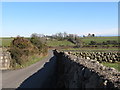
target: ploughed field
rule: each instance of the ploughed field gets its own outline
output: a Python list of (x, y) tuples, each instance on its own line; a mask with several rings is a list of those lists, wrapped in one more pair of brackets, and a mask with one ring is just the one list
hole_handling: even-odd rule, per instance
[(95, 52), (90, 51), (92, 52), (88, 51), (78, 51), (80, 52), (77, 51), (75, 52), (69, 52), (72, 54), (77, 56), (82, 59), (87, 59), (96, 60), (100, 63), (101, 63), (106, 66), (115, 68), (116, 69), (119, 71), (120, 71), (120, 52), (116, 51), (112, 52), (99, 52), (95, 51)]

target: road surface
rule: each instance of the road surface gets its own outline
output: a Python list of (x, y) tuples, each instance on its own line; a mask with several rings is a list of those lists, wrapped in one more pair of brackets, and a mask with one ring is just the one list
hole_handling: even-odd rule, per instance
[(55, 75), (54, 77), (55, 74), (56, 60), (55, 58), (56, 58), (55, 56), (53, 57), (52, 51), (49, 51), (49, 53), (48, 57), (47, 57), (40, 61), (28, 67), (22, 69), (16, 70), (8, 70), (2, 71), (2, 88), (19, 88), (17, 87), (22, 88), (42, 88), (53, 87), (53, 83), (49, 83), (51, 82), (51, 79), (54, 83), (55, 79)]

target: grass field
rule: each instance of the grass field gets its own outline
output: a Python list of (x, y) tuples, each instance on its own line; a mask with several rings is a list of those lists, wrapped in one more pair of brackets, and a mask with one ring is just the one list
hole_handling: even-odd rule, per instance
[(120, 70), (120, 62), (116, 63), (109, 63), (105, 62), (107, 63), (101, 63), (105, 66), (112, 67), (118, 70), (119, 72)]
[[(57, 46), (74, 46), (74, 44), (66, 40), (62, 41), (52, 40), (54, 41), (47, 41), (47, 45), (50, 46), (54, 46), (52, 47)], [(2, 38), (2, 46), (7, 47), (5, 46), (10, 46), (10, 44), (13, 39), (14, 38)]]
[[(5, 47), (10, 46), (11, 43), (14, 38), (7, 37), (1, 38), (0, 39), (3, 39), (1, 40), (2, 42), (0, 42), (1, 43), (2, 43), (2, 46)], [(0, 45), (1, 47), (1, 44)]]
[(66, 40), (62, 41), (52, 40), (54, 41), (47, 41), (47, 45), (50, 46), (54, 46), (52, 47), (57, 46), (74, 46), (74, 44)]
[[(4, 38), (0, 38), (1, 40), (0, 44), (1, 42), (2, 44), (2, 46), (7, 47), (5, 46), (10, 46), (10, 44), (13, 39), (14, 38), (6, 37)], [(1, 43), (0, 45), (1, 47)]]
[(61, 50), (66, 50), (79, 51), (104, 51), (102, 52), (107, 51), (118, 51), (120, 49), (116, 48), (66, 48), (68, 49), (63, 49)]
[[(85, 41), (85, 44), (87, 44), (91, 41), (95, 41), (99, 43), (100, 42), (106, 41), (109, 40), (113, 40), (118, 41), (118, 37), (116, 36), (112, 37), (89, 37), (81, 38), (84, 43)], [(47, 41), (47, 45), (50, 46), (74, 46), (74, 44), (70, 42), (65, 40), (64, 41), (60, 41), (55, 40), (51, 41)], [(10, 44), (13, 39), (14, 38), (7, 37), (6, 38), (0, 38), (1, 39), (2, 39), (2, 46), (10, 46)]]
[[(109, 40), (113, 40), (118, 41), (118, 37), (117, 36), (115, 37), (88, 37), (82, 38), (82, 41), (86, 43), (89, 43), (91, 41), (95, 41), (99, 43), (100, 42), (106, 41)], [(112, 48), (114, 47), (110, 48), (75, 48), (63, 49), (66, 50), (78, 50), (85, 51), (83, 50), (88, 51), (109, 51), (107, 52), (112, 51), (118, 51), (118, 48)], [(74, 44), (66, 40), (62, 41), (53, 40), (51, 41), (50, 39), (48, 42), (47, 40), (47, 45), (50, 46), (54, 47), (57, 46), (74, 46)], [(6, 38), (0, 38), (1, 39), (2, 39), (2, 46), (10, 46), (11, 41), (15, 38), (6, 37)], [(34, 56), (30, 58), (31, 60), (23, 65), (22, 67), (26, 67), (42, 59), (43, 57), (42, 58), (34, 57)], [(103, 65), (110, 67), (114, 67), (116, 69), (120, 71), (120, 65), (119, 67), (120, 63), (103, 63)], [(22, 66), (18, 66), (15, 68), (19, 68)]]
[(96, 41), (98, 43), (109, 40), (113, 40), (118, 41), (118, 37), (116, 36), (112, 36), (114, 37), (88, 37), (82, 38), (82, 41), (86, 43), (84, 44), (90, 43), (90, 41)]
[(13, 39), (14, 38), (3, 38), (2, 41), (2, 46), (10, 46), (10, 44)]

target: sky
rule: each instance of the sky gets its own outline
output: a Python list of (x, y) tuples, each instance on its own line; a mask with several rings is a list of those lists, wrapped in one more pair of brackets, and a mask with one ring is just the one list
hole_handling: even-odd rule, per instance
[(65, 32), (75, 34), (77, 34), (81, 36), (83, 35), (87, 35), (89, 33), (93, 33), (98, 36), (114, 36), (118, 35), (118, 3), (116, 2), (2, 2), (2, 36), (5, 37), (14, 37), (18, 35), (26, 37), (29, 37), (32, 33), (36, 33), (40, 34), (51, 35), (60, 32)]

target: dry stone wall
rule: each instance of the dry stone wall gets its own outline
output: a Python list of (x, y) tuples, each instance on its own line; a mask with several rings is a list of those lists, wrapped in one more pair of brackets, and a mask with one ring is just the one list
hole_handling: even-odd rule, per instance
[(10, 62), (11, 58), (10, 53), (5, 50), (6, 49), (2, 50), (1, 48), (0, 53), (0, 69), (3, 69), (1, 70), (5, 69), (9, 69), (10, 67)]
[(71, 54), (78, 56), (82, 59), (89, 59), (96, 60), (100, 62), (109, 62), (113, 63), (116, 62), (120, 62), (120, 52), (76, 52)]
[(108, 88), (113, 89), (117, 89), (119, 90), (120, 88), (120, 72), (119, 72), (113, 68), (106, 67), (101, 64), (97, 61), (96, 60), (82, 59), (78, 57), (67, 52), (61, 52), (54, 50), (54, 54), (57, 58), (57, 83), (56, 87), (59, 88), (81, 88), (81, 90), (91, 88), (100, 88), (104, 89)]

